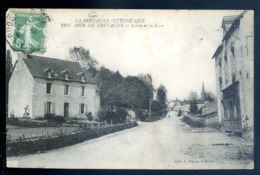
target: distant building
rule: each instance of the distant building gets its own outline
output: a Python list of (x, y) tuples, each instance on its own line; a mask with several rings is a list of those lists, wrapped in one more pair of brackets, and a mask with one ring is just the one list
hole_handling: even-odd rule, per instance
[[(250, 11), (244, 11), (238, 16), (225, 16), (222, 21), (223, 35), (222, 43), (217, 49), (213, 56), (215, 60), (217, 98), (217, 102), (219, 121), (222, 125), (224, 130), (235, 133), (252, 133), (254, 120), (254, 82), (254, 54), (253, 47), (254, 49), (253, 13)], [(248, 132), (242, 132), (244, 131), (250, 131)]]
[(36, 56), (21, 54), (19, 54), (17, 62), (15, 63), (14, 70), (9, 83), (9, 101), (8, 105), (9, 117), (13, 110), (15, 117), (21, 117), (25, 116), (30, 118), (43, 117), (47, 113), (49, 113), (66, 117), (76, 117), (85, 116), (85, 113), (90, 112), (94, 115), (98, 112), (100, 105), (100, 100), (99, 89), (96, 84), (94, 78), (87, 70), (82, 68), (78, 62)]
[(210, 127), (214, 127), (219, 129), (219, 125), (220, 127), (218, 120), (217, 104), (218, 103), (214, 101), (212, 102), (208, 102), (204, 105), (201, 108), (201, 117), (205, 119), (204, 122), (205, 126), (208, 127), (208, 126)]
[[(188, 111), (189, 113), (190, 104), (194, 101), (192, 100), (184, 100), (182, 103), (181, 109), (184, 111)], [(200, 99), (199, 99), (195, 101), (197, 102), (196, 103), (198, 107), (199, 110), (204, 104), (205, 106), (205, 101)]]
[(202, 114), (200, 115), (204, 116), (208, 116), (217, 117), (217, 104), (214, 100), (213, 102), (209, 102), (204, 105), (201, 107), (202, 111)]
[(168, 103), (168, 109), (171, 110), (179, 110), (182, 104), (181, 99), (180, 101), (177, 97), (175, 100), (170, 100)]

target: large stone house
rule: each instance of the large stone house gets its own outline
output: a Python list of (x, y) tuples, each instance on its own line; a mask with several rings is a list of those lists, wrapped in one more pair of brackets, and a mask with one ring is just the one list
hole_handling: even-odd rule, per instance
[(217, 102), (219, 121), (222, 124), (224, 131), (242, 134), (245, 133), (251, 133), (250, 136), (252, 135), (254, 120), (254, 54), (253, 47), (254, 49), (253, 12), (251, 11), (244, 11), (238, 16), (225, 16), (222, 21), (223, 35), (222, 43), (217, 49), (213, 56), (215, 60), (217, 100)]
[(96, 84), (94, 78), (87, 70), (82, 68), (78, 62), (29, 55), (19, 54), (15, 65), (14, 70), (9, 83), (9, 91), (8, 116), (14, 115), (16, 117), (21, 117), (25, 116), (32, 118), (44, 117), (45, 113), (50, 113), (66, 117), (84, 117), (86, 113), (91, 112), (95, 116), (99, 110), (100, 104), (100, 100), (99, 89)]

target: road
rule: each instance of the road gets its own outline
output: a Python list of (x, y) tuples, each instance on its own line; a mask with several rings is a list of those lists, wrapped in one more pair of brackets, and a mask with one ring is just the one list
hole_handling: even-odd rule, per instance
[(230, 137), (220, 132), (204, 131), (201, 129), (193, 129), (189, 126), (185, 124), (172, 112), (168, 113), (171, 117), (166, 117), (163, 119), (155, 122), (149, 123), (140, 122), (138, 127), (111, 134), (95, 139), (86, 141), (82, 143), (60, 149), (53, 150), (48, 152), (25, 156), (15, 157), (11, 157), (6, 160), (9, 167), (48, 168), (72, 168), (95, 169), (185, 169), (216, 169), (253, 168), (250, 152), (253, 148), (252, 144), (236, 137)]

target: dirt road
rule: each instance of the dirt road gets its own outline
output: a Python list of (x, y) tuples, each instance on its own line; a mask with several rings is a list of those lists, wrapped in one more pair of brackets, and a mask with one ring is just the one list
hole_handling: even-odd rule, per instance
[(95, 139), (91, 140), (72, 146), (33, 155), (17, 157), (10, 157), (7, 162), (9, 167), (18, 167), (59, 168), (110, 169), (124, 168), (131, 169), (214, 169), (253, 168), (252, 154), (253, 148), (253, 144), (236, 137), (230, 137), (220, 132), (206, 132), (201, 129), (193, 129), (189, 126), (185, 124), (172, 112), (170, 112), (171, 117), (165, 117), (164, 119), (150, 123), (146, 123), (140, 122), (138, 127), (111, 134)]

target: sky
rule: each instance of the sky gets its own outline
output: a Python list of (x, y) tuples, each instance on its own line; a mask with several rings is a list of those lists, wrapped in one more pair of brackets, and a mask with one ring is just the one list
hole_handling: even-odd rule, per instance
[[(69, 48), (76, 46), (81, 46), (90, 50), (90, 55), (97, 59), (99, 63), (113, 71), (118, 70), (124, 76), (151, 73), (153, 80), (153, 84), (155, 88), (162, 84), (166, 87), (168, 100), (177, 98), (182, 99), (188, 98), (190, 92), (194, 91), (200, 94), (203, 81), (206, 90), (216, 94), (215, 62), (212, 58), (215, 51), (221, 42), (223, 36), (221, 26), (223, 16), (238, 15), (242, 12), (241, 10), (233, 11), (223, 11), (167, 10), (137, 10), (133, 11), (129, 10), (60, 10), (50, 9), (45, 12), (50, 16), (51, 20), (47, 25), (44, 31), (46, 38), (45, 44), (46, 48), (46, 52), (43, 56), (62, 59), (69, 59)], [(112, 19), (128, 19), (143, 20), (140, 24), (154, 25), (151, 27), (131, 27), (131, 25), (137, 23), (124, 23), (124, 27), (75, 27), (75, 20), (89, 19), (89, 14), (94, 14), (96, 19), (107, 19), (111, 21), (108, 24), (119, 24), (111, 22)], [(70, 24), (70, 27), (61, 27), (62, 23)], [(159, 27), (154, 27), (156, 23)]]

